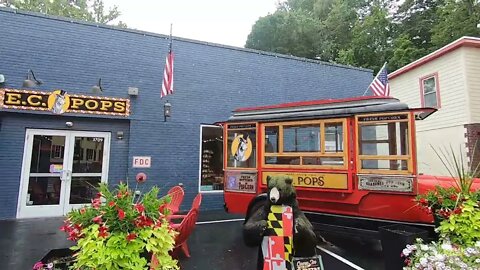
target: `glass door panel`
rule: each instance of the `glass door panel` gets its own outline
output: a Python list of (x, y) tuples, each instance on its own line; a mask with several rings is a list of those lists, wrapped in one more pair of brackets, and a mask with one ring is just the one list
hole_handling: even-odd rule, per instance
[(33, 143), (31, 156), (30, 173), (41, 174), (60, 173), (63, 168), (65, 149), (65, 136), (57, 136), (37, 135), (33, 135)]
[(73, 166), (72, 173), (95, 173), (101, 175), (103, 166), (104, 138), (102, 137), (75, 137), (74, 150), (73, 162)]
[(70, 192), (69, 204), (86, 204), (91, 203), (92, 199), (95, 198), (96, 194), (99, 193), (97, 189), (101, 181), (101, 176), (97, 177), (72, 177), (71, 183)]
[(107, 182), (108, 149), (110, 140), (110, 133), (84, 132), (75, 132), (71, 138), (71, 145), (74, 147), (71, 150), (71, 163), (69, 167), (71, 171), (71, 176), (67, 184), (66, 190), (66, 196), (65, 215), (72, 209), (78, 209), (91, 202), (98, 192), (97, 188), (101, 182)]
[(30, 217), (59, 216), (63, 214), (63, 208), (65, 196), (65, 182), (67, 175), (64, 169), (67, 165), (65, 158), (69, 143), (66, 135), (64, 131), (47, 130), (27, 130), (26, 136), (21, 185), (18, 203), (17, 217)]
[(27, 197), (25, 202), (26, 206), (51, 205), (59, 205), (60, 203), (61, 189), (62, 183), (59, 177), (30, 177), (29, 180)]

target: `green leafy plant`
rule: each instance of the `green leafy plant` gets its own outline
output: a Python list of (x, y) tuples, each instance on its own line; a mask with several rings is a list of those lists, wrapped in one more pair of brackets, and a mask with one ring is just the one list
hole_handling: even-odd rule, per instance
[(470, 246), (474, 245), (478, 241), (480, 241), (480, 209), (479, 205), (478, 200), (467, 197), (465, 201), (462, 205), (463, 206), (460, 214), (455, 215), (451, 215), (447, 220), (442, 221), (440, 225), (436, 230), (440, 233), (440, 237), (444, 239), (448, 239), (452, 244), (464, 246)]
[(125, 184), (121, 184), (111, 192), (106, 184), (101, 184), (96, 198), (92, 200), (91, 205), (69, 213), (64, 225), (61, 229), (67, 233), (69, 239), (78, 242), (72, 248), (76, 253), (73, 269), (117, 270), (122, 269), (142, 270), (147, 269), (152, 254), (159, 260), (159, 266), (155, 269), (178, 269), (177, 262), (168, 254), (174, 247), (176, 232), (170, 228), (165, 216), (169, 214), (165, 204), (170, 201), (170, 197), (158, 198), (159, 189), (155, 186), (141, 197), (136, 198), (135, 193)]

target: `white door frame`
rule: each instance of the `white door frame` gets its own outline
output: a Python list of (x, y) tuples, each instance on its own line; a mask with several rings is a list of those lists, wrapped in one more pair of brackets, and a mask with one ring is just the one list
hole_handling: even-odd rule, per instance
[[(75, 131), (63, 130), (33, 129), (26, 129), (23, 160), (17, 206), (17, 218), (41, 217), (60, 216), (64, 215), (74, 208), (78, 208), (84, 206), (81, 204), (69, 205), (71, 182), (72, 176), (101, 176), (101, 182), (108, 183), (108, 175), (110, 150), (111, 132), (105, 132)], [(61, 173), (42, 173), (42, 176), (55, 176), (62, 178), (61, 184), (59, 205), (49, 205), (27, 206), (27, 201), (26, 203), (30, 174), (30, 170), (33, 147), (33, 140), (35, 135), (60, 136), (65, 137), (65, 143), (63, 163), (63, 169)], [(83, 173), (72, 173), (73, 163), (73, 159), (75, 144), (75, 137), (99, 137), (104, 139), (104, 144), (102, 166), (102, 172), (97, 174)]]

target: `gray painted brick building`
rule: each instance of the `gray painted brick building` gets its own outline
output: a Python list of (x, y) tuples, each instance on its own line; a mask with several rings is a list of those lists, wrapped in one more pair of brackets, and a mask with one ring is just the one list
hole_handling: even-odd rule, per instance
[[(144, 172), (149, 176), (145, 186), (158, 185), (164, 193), (179, 182), (184, 184), (186, 195), (182, 208), (188, 209), (194, 196), (199, 192), (200, 170), (201, 125), (226, 120), (234, 108), (307, 100), (360, 96), (372, 80), (372, 71), (300, 58), (179, 38), (173, 39), (173, 50), (175, 54), (175, 93), (167, 98), (159, 99), (166, 53), (168, 49), (168, 36), (93, 24), (33, 13), (20, 12), (9, 9), (0, 9), (0, 27), (2, 31), (0, 46), (0, 73), (5, 76), (6, 82), (0, 85), (0, 91), (7, 89), (23, 90), (22, 83), (29, 69), (33, 70), (36, 77), (42, 80), (43, 84), (27, 90), (49, 92), (60, 89), (74, 95), (97, 96), (91, 93), (91, 89), (101, 77), (104, 90), (100, 98), (122, 98), (130, 101), (130, 112), (128, 116), (121, 116), (67, 112), (58, 115), (48, 111), (26, 110), (19, 108), (0, 108), (0, 219), (63, 214), (70, 206), (83, 201), (80, 197), (89, 195), (83, 192), (88, 183), (94, 184), (101, 179), (113, 185), (122, 180), (132, 182), (138, 172)], [(224, 206), (222, 192), (205, 192), (201, 209), (220, 209)], [(151, 156), (151, 168), (132, 168), (133, 156)], [(172, 115), (165, 122), (163, 110), (166, 99), (172, 104)], [(128, 96), (128, 87), (138, 87), (139, 96)], [(50, 164), (41, 164), (40, 160), (49, 154)], [(63, 173), (67, 165), (71, 167), (66, 177)], [(71, 181), (59, 181), (69, 176)], [(73, 126), (67, 127), (65, 122), (71, 122)]]

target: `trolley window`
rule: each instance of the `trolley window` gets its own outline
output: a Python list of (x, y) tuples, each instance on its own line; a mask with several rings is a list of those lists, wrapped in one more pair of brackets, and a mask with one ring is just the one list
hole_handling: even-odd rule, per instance
[(410, 117), (408, 113), (396, 114), (357, 116), (358, 130), (358, 159), (361, 172), (372, 173), (382, 172), (383, 173), (390, 171), (394, 173), (412, 173), (410, 133)]
[(331, 119), (324, 120), (293, 122), (269, 123), (263, 125), (264, 156), (263, 165), (267, 167), (285, 166), (290, 167), (308, 167), (315, 166), (337, 168), (345, 168), (346, 152), (344, 150), (346, 119)]
[(227, 168), (256, 168), (256, 124), (232, 124), (227, 126)]

